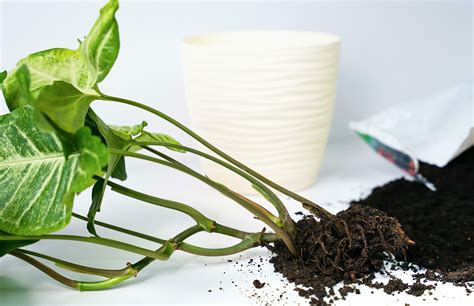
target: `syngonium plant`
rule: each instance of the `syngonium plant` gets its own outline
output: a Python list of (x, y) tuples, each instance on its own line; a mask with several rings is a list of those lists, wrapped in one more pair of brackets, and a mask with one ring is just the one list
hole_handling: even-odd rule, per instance
[[(111, 0), (100, 10), (100, 16), (77, 49), (56, 48), (34, 53), (21, 60), (10, 73), (0, 73), (0, 84), (10, 113), (0, 116), (0, 223), (0, 256), (10, 254), (34, 266), (65, 285), (80, 290), (95, 290), (106, 289), (134, 276), (154, 260), (166, 260), (177, 250), (204, 256), (225, 256), (267, 243), (282, 241), (296, 257), (300, 253), (293, 241), (296, 234), (295, 225), (284, 205), (272, 188), (302, 203), (304, 207), (320, 218), (329, 219), (333, 216), (315, 203), (277, 184), (224, 153), (184, 125), (158, 110), (135, 101), (105, 94), (99, 88), (99, 83), (105, 79), (118, 56), (120, 44), (118, 26), (115, 16), (118, 6), (118, 0)], [(273, 231), (244, 232), (216, 222), (189, 205), (139, 192), (119, 184), (110, 179), (126, 180), (125, 157), (144, 160), (183, 172), (208, 185), (239, 204)], [(106, 187), (117, 193), (155, 205), (183, 212), (197, 223), (168, 239), (162, 239), (95, 220), (96, 214), (100, 209)], [(76, 264), (22, 248), (42, 240), (65, 240), (96, 244), (143, 255), (143, 259), (120, 270), (99, 269)], [(214, 153), (213, 155), (183, 145), (168, 135), (148, 131), (146, 122), (132, 126), (115, 126), (106, 124), (90, 107), (93, 101), (108, 103), (116, 102), (142, 109), (170, 123), (183, 131)], [(253, 201), (176, 160), (159, 148), (181, 153), (191, 153), (219, 164), (247, 180), (276, 210), (275, 214)], [(185, 240), (195, 234), (203, 231), (237, 238), (241, 241), (229, 247), (213, 249), (190, 244)], [(160, 244), (159, 249), (151, 250), (97, 235), (96, 225)], [(106, 279), (92, 282), (69, 279), (38, 260), (34, 257), (54, 263), (58, 267), (79, 273), (100, 276)], [(72, 217), (85, 221), (92, 236), (83, 236), (52, 234), (68, 225)], [(92, 187), (92, 200), (88, 215), (84, 216), (72, 212), (75, 195)]]

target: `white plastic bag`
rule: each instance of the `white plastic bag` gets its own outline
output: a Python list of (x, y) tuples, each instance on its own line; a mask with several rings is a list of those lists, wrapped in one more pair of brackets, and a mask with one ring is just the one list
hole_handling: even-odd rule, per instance
[(424, 179), (418, 173), (418, 161), (420, 160), (443, 168), (450, 161), (474, 144), (474, 121), (473, 82), (466, 82), (425, 98), (410, 102), (397, 105), (361, 121), (350, 123), (350, 128), (365, 140), (376, 151), (416, 178)]

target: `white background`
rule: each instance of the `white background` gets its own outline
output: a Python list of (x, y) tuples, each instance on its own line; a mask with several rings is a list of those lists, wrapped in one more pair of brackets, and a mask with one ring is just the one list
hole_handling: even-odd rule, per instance
[[(122, 2), (118, 17), (121, 34), (122, 46), (118, 61), (102, 88), (107, 93), (137, 99), (160, 109), (185, 122), (187, 117), (182, 85), (179, 49), (181, 37), (211, 31), (251, 29), (285, 29), (335, 32), (342, 37), (340, 76), (334, 123), (327, 154), (316, 185), (302, 193), (335, 212), (346, 207), (350, 200), (368, 193), (372, 187), (399, 176), (400, 171), (374, 154), (371, 150), (348, 131), (347, 120), (362, 118), (394, 103), (420, 97), (472, 77), (472, 2), (280, 2), (276, 3), (132, 2)], [(253, 292), (251, 283), (255, 277), (268, 283), (261, 295), (274, 290), (289, 295), (289, 304), (304, 303), (289, 287), (285, 289), (269, 264), (264, 265), (263, 273), (252, 275), (238, 271), (224, 259), (206, 258), (177, 254), (167, 263), (155, 263), (137, 279), (107, 292), (80, 293), (65, 289), (33, 269), (11, 257), (0, 259), (0, 305), (23, 304), (63, 305), (181, 303), (264, 303), (272, 299), (248, 299)], [(10, 70), (21, 57), (32, 52), (53, 47), (77, 47), (76, 39), (85, 35), (97, 16), (101, 2), (4, 2), (1, 7), (1, 68)], [(191, 179), (166, 169), (158, 168), (130, 160), (130, 178), (127, 185), (140, 190), (192, 204), (210, 217), (228, 225), (250, 230), (259, 230), (261, 226), (240, 208), (216, 193)], [(109, 192), (99, 219), (165, 238), (191, 223), (189, 219), (176, 213), (128, 200)], [(84, 264), (115, 268), (122, 267), (126, 261), (133, 261), (139, 257), (106, 249), (69, 243), (45, 242), (30, 248)], [(169, 126), (139, 112), (122, 106), (94, 105), (108, 122), (124, 124), (145, 120), (152, 123), (153, 129), (172, 133), (185, 143), (190, 142)], [(390, 296), (364, 289), (361, 296), (353, 296), (342, 304), (404, 305), (404, 303), (430, 305), (436, 302), (432, 297), (415, 298), (402, 295)], [(472, 297), (465, 297), (464, 290), (442, 285), (435, 293), (439, 305), (453, 304), (472, 304)], [(202, 235), (190, 241), (209, 246), (221, 246), (230, 242), (215, 236)], [(85, 213), (89, 202), (89, 194), (83, 193), (76, 202), (76, 211)], [(84, 224), (74, 221), (65, 233), (86, 234)], [(270, 257), (264, 249), (244, 253), (245, 259), (260, 254)], [(284, 199), (293, 213), (301, 209), (295, 202)], [(181, 158), (195, 167), (198, 161), (188, 154)], [(107, 231), (100, 232), (108, 237), (125, 238)], [(152, 243), (142, 243), (144, 247), (154, 248)], [(239, 284), (235, 288), (232, 279)]]
[[(472, 2), (444, 1), (406, 1), (300, 2), (295, 1), (281, 2), (182, 2), (122, 1), (118, 16), (122, 45), (118, 61), (102, 87), (108, 93), (138, 99), (172, 114), (179, 119), (187, 121), (180, 62), (180, 40), (185, 36), (213, 31), (256, 29), (281, 29), (323, 31), (338, 34), (342, 40), (339, 84), (331, 140), (349, 136), (351, 132), (347, 128), (347, 121), (361, 119), (392, 104), (421, 97), (459, 82), (472, 79)], [(13, 68), (17, 60), (32, 52), (53, 47), (77, 48), (76, 39), (85, 36), (96, 18), (102, 2), (92, 1), (83, 2), (3, 1), (1, 19), (1, 69), (6, 70)], [(117, 122), (130, 123), (141, 120), (141, 114), (124, 116), (121, 112), (108, 109), (105, 118)]]

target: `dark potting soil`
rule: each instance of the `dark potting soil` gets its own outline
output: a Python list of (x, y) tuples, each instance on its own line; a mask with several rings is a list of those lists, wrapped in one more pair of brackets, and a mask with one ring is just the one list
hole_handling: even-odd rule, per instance
[(450, 273), (452, 280), (466, 281), (474, 279), (474, 146), (442, 168), (424, 163), (420, 164), (420, 173), (436, 185), (437, 190), (433, 192), (420, 183), (399, 179), (382, 186), (375, 188), (369, 196), (353, 203), (375, 207), (398, 219), (407, 235), (417, 243), (408, 250), (407, 260), (420, 266)]
[[(426, 279), (444, 282), (451, 282), (465, 287), (468, 294), (472, 291), (465, 282), (474, 280), (473, 256), (474, 250), (474, 148), (471, 148), (442, 169), (422, 162), (420, 169), (422, 174), (436, 185), (438, 191), (431, 191), (420, 183), (399, 179), (374, 189), (367, 198), (352, 202), (350, 208), (337, 214), (337, 218), (344, 226), (345, 235), (336, 230), (335, 220), (325, 221), (317, 221), (311, 216), (306, 216), (297, 223), (298, 234), (295, 243), (301, 249), (302, 255), (299, 259), (292, 256), (284, 245), (277, 243), (273, 246), (267, 246), (276, 254), (271, 260), (276, 271), (282, 273), (288, 280), (304, 287), (297, 289), (300, 295), (309, 298), (312, 304), (323, 305), (327, 303), (322, 298), (329, 297), (329, 303), (338, 299), (332, 287), (343, 280), (344, 286), (338, 290), (342, 299), (349, 294), (360, 293), (352, 284), (364, 284), (370, 287), (383, 289), (387, 293), (403, 292), (417, 296), (435, 287), (424, 283)], [(414, 274), (414, 284), (407, 284), (391, 274), (390, 270), (401, 269), (410, 269), (416, 272), (417, 268), (410, 263), (426, 268), (427, 272)], [(375, 272), (385, 273), (391, 278), (387, 284), (373, 282)], [(395, 261), (390, 269), (384, 269), (383, 260), (392, 260), (386, 254), (393, 254), (399, 261)], [(416, 244), (412, 244), (410, 239), (414, 240)]]

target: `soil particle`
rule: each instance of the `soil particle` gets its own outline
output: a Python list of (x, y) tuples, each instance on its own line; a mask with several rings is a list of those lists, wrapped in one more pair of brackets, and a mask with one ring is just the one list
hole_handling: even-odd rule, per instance
[(409, 288), (408, 284), (404, 283), (402, 280), (394, 278), (394, 279), (389, 280), (389, 281), (386, 285), (382, 286), (385, 293), (390, 294), (397, 292), (403, 291)]
[(350, 286), (346, 286), (348, 285), (342, 287), (338, 290), (342, 298), (345, 299), (345, 298), (349, 293), (353, 293), (354, 292), (354, 288)]
[(266, 283), (259, 282), (261, 281), (257, 279), (256, 278), (253, 282), (254, 287), (258, 289), (260, 289), (264, 287)]
[(417, 281), (408, 288), (410, 289), (406, 292), (409, 294), (416, 296), (420, 296), (424, 294), (426, 290), (430, 290), (435, 288), (434, 287), (433, 285), (427, 285), (423, 284), (419, 281)]

